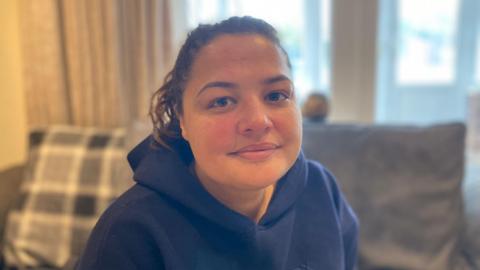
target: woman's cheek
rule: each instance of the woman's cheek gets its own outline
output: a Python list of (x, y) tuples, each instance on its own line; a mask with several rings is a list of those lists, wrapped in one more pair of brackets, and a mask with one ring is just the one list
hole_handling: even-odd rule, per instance
[(291, 108), (287, 110), (280, 114), (277, 114), (274, 122), (277, 129), (285, 138), (283, 139), (289, 139), (292, 137), (296, 137), (301, 136), (301, 115), (299, 110), (295, 108)]
[(206, 120), (202, 126), (198, 128), (202, 133), (203, 140), (205, 144), (214, 149), (222, 151), (231, 151), (234, 143), (235, 133), (234, 119), (231, 119), (231, 117), (218, 117), (218, 118)]

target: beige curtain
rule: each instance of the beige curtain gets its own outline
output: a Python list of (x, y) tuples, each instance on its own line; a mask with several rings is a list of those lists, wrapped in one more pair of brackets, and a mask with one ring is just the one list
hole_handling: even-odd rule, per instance
[(34, 127), (55, 124), (68, 124), (80, 126), (114, 127), (125, 126), (133, 120), (145, 118), (147, 114), (150, 96), (160, 85), (166, 72), (172, 61), (171, 21), (169, 0), (32, 0), (21, 0), (19, 4), (21, 17), (25, 88), (27, 101), (29, 127)]

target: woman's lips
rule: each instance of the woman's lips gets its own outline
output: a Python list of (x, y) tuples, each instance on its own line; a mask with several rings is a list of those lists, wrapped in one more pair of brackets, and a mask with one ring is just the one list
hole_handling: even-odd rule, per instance
[(278, 145), (271, 143), (259, 143), (261, 144), (257, 144), (249, 145), (231, 153), (231, 155), (233, 155), (252, 161), (260, 161), (268, 159), (279, 147)]

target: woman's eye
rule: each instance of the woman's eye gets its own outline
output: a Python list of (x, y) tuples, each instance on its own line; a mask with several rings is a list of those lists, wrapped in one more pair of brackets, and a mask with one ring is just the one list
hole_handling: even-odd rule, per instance
[(226, 107), (235, 103), (235, 102), (232, 98), (226, 97), (215, 98), (209, 105), (208, 108), (222, 108)]
[(290, 97), (286, 94), (282, 92), (272, 92), (268, 94), (267, 93), (266, 99), (267, 101), (272, 102), (277, 102), (285, 100), (289, 98)]

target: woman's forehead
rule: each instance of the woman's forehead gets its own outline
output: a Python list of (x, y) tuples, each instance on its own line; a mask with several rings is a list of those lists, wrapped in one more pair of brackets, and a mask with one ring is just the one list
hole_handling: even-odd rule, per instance
[(253, 55), (261, 53), (276, 53), (278, 48), (274, 43), (265, 37), (257, 34), (224, 34), (215, 38), (202, 48), (199, 51), (196, 58), (205, 57), (213, 58), (218, 57), (216, 58), (234, 57), (240, 55)]
[(244, 63), (253, 64), (262, 64), (269, 65), (273, 68), (282, 68), (287, 65), (287, 59), (285, 55), (277, 45), (267, 38), (257, 34), (225, 34), (214, 39), (207, 45), (199, 51), (193, 64), (193, 70), (196, 71), (202, 70), (207, 67), (215, 69), (221, 66), (224, 67), (231, 65), (236, 65)]

